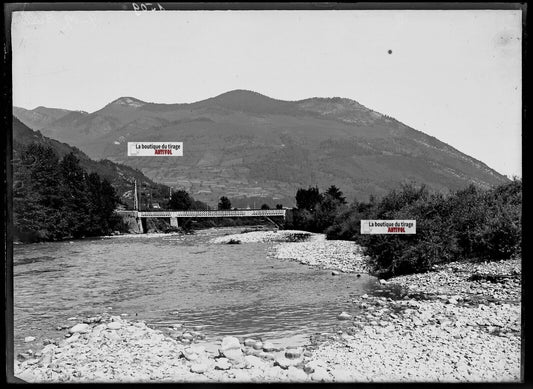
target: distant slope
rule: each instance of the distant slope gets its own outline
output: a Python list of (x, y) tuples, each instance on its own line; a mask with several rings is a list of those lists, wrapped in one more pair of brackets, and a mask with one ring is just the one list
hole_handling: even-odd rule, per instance
[(14, 115), (24, 124), (31, 128), (40, 129), (47, 126), (61, 118), (71, 112), (68, 110), (52, 108), (48, 108), (40, 106), (32, 110), (28, 110), (23, 108), (18, 107), (14, 107), (13, 110)]
[[(138, 168), (155, 181), (190, 190), (194, 198), (214, 204), (221, 195), (237, 198), (266, 198), (272, 203), (293, 204), (296, 188), (315, 184), (322, 188), (335, 184), (351, 198), (367, 199), (370, 194), (380, 195), (404, 181), (415, 181), (440, 191), (456, 190), (472, 183), (485, 188), (508, 181), (506, 177), (498, 173), (481, 162), (430, 136), (407, 126), (392, 118), (367, 108), (355, 101), (343, 98), (313, 98), (297, 101), (276, 100), (252, 91), (236, 90), (205, 100), (188, 104), (163, 104), (149, 103), (130, 97), (119, 98), (94, 113), (72, 117), (68, 115), (42, 127), (44, 134), (77, 146), (94, 158), (106, 158)], [(176, 158), (164, 157), (126, 157), (127, 141), (184, 141), (184, 156)]]
[(54, 149), (60, 158), (72, 151), (80, 161), (81, 166), (85, 168), (88, 172), (95, 172), (99, 174), (101, 178), (107, 179), (115, 188), (124, 203), (131, 203), (132, 199), (132, 184), (133, 180), (137, 180), (139, 188), (145, 186), (147, 192), (151, 190), (155, 202), (162, 201), (164, 196), (168, 194), (169, 188), (163, 185), (157, 184), (148, 178), (140, 171), (125, 165), (115, 163), (108, 160), (95, 161), (91, 159), (79, 149), (44, 136), (39, 132), (32, 130), (22, 123), (17, 118), (13, 117), (13, 144), (14, 160), (17, 160), (22, 145), (26, 145), (34, 142), (45, 145)]

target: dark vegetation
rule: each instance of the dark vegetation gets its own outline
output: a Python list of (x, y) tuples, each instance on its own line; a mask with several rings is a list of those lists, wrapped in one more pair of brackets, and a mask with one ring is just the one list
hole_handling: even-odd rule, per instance
[[(38, 131), (34, 131), (23, 124), (17, 118), (13, 117), (13, 152), (14, 160), (18, 161), (25, 147), (35, 143), (53, 149), (59, 159), (71, 153), (79, 160), (79, 165), (89, 173), (97, 173), (102, 180), (105, 179), (114, 187), (120, 202), (128, 209), (133, 209), (133, 193), (134, 181), (137, 181), (139, 194), (139, 201), (142, 209), (149, 209), (153, 203), (164, 203), (168, 198), (169, 188), (164, 185), (156, 183), (146, 177), (141, 171), (122, 164), (116, 163), (106, 159), (98, 161), (92, 160), (84, 153), (80, 149), (44, 136)], [(13, 167), (15, 174), (18, 167), (16, 163)]]
[[(323, 195), (317, 188), (299, 189), (296, 195), (297, 208), (293, 210), (292, 228), (326, 233), (328, 239), (342, 239), (355, 241), (365, 248), (365, 254), (369, 256), (375, 273), (382, 277), (387, 277), (430, 270), (434, 265), (454, 261), (490, 261), (507, 259), (519, 256), (521, 252), (522, 222), (522, 180), (516, 180), (484, 191), (472, 185), (464, 189), (446, 195), (431, 192), (424, 186), (418, 187), (412, 184), (405, 184), (401, 188), (391, 191), (378, 201), (372, 195), (367, 203), (355, 201), (348, 205), (337, 187), (330, 187)], [(416, 235), (374, 235), (360, 234), (360, 221), (371, 219), (416, 219)]]
[(121, 219), (113, 214), (118, 201), (115, 190), (108, 180), (102, 178), (95, 172), (89, 173), (81, 166), (78, 158), (72, 153), (66, 154), (60, 159), (52, 147), (36, 143), (22, 146), (14, 161), (13, 194), (14, 231), (15, 240), (27, 241), (56, 240), (67, 238), (78, 238), (89, 236), (105, 235), (120, 227)]
[(209, 210), (210, 208), (208, 205), (200, 201), (194, 199), (187, 191), (183, 190), (179, 190), (172, 193), (170, 200), (168, 201), (167, 208), (171, 210), (187, 211), (190, 210)]

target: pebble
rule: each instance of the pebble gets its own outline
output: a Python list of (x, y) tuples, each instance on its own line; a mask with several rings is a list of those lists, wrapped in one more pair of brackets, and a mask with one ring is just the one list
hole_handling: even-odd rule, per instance
[(352, 318), (353, 317), (349, 314), (345, 312), (341, 312), (337, 317), (338, 320), (348, 320)]

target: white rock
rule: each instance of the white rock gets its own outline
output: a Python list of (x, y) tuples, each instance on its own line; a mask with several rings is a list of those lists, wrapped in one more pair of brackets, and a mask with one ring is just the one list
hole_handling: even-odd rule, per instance
[(271, 352), (276, 350), (276, 347), (270, 342), (268, 341), (263, 343), (263, 351), (267, 352)]
[(117, 330), (121, 328), (122, 328), (122, 324), (119, 322), (115, 321), (107, 324), (107, 327), (108, 329)]
[(72, 333), (86, 333), (90, 331), (90, 326), (87, 324), (83, 323), (79, 323), (69, 329), (69, 332)]
[(352, 318), (353, 317), (349, 314), (345, 312), (341, 312), (337, 317), (338, 320), (348, 320)]
[(201, 363), (195, 363), (191, 365), (190, 370), (191, 372), (201, 374), (205, 373), (209, 368), (209, 367), (208, 363), (204, 362), (199, 362)]
[(245, 359), (246, 363), (253, 367), (260, 367), (264, 365), (264, 362), (259, 358), (255, 356), (251, 355), (248, 355), (243, 358)]
[(240, 350), (240, 344), (239, 340), (235, 337), (229, 336), (227, 336), (223, 338), (220, 348), (221, 351), (231, 350), (232, 349), (236, 349)]
[(24, 342), (29, 343), (29, 342), (33, 342), (36, 338), (33, 336), (28, 336), (24, 338)]
[(314, 372), (310, 376), (310, 377), (313, 381), (322, 382), (327, 382), (331, 381), (331, 377), (328, 373), (324, 368), (317, 367)]
[(228, 359), (226, 358), (219, 358), (215, 364), (215, 369), (220, 370), (229, 370), (232, 366)]
[(243, 358), (244, 356), (241, 349), (230, 349), (221, 352), (225, 357), (232, 361), (236, 363), (241, 363), (245, 360)]
[(293, 382), (303, 382), (308, 380), (309, 379), (306, 373), (303, 371), (293, 366), (289, 366), (287, 370), (288, 379)]
[(246, 338), (248, 339), (245, 339), (243, 343), (244, 343), (245, 346), (252, 347), (256, 342), (256, 340), (250, 338)]

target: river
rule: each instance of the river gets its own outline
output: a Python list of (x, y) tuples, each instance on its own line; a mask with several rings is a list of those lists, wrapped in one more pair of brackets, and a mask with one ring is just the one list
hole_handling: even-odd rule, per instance
[[(208, 243), (213, 237), (239, 232), (239, 228), (219, 228), (199, 231), (193, 235), (172, 235), (150, 234), (21, 245), (14, 246), (14, 307), (15, 353), (31, 348), (39, 348), (43, 339), (60, 337), (63, 333), (55, 329), (59, 325), (73, 325), (85, 317), (107, 312), (128, 318), (145, 320), (148, 325), (157, 326), (166, 323), (182, 323), (186, 325), (202, 325), (208, 341), (226, 335), (245, 337), (259, 337), (265, 340), (289, 339), (293, 344), (303, 344), (311, 333), (331, 331), (338, 323), (336, 316), (343, 310), (357, 315), (357, 308), (351, 303), (353, 297), (381, 292), (380, 285), (375, 278), (364, 274), (360, 277), (350, 274), (332, 275), (331, 271), (316, 269), (291, 261), (282, 261), (271, 257), (269, 253), (274, 243), (250, 243), (234, 245)], [(23, 343), (26, 336), (36, 336), (35, 342)]]

